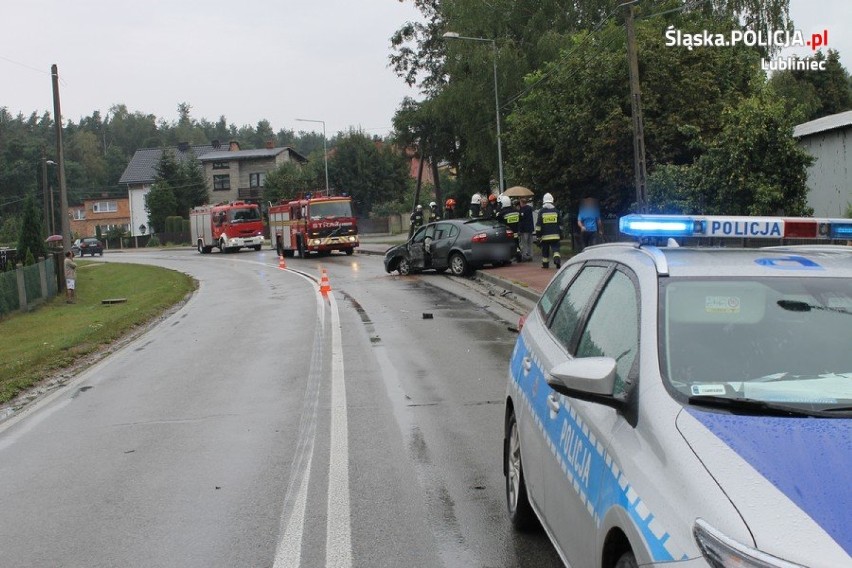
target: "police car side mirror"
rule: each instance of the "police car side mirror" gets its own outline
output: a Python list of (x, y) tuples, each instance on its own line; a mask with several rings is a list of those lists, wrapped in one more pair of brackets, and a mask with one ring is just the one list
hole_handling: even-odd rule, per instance
[(554, 391), (569, 397), (595, 402), (618, 408), (623, 407), (623, 401), (613, 397), (616, 374), (616, 359), (609, 357), (588, 357), (573, 359), (560, 364), (551, 370), (546, 381)]

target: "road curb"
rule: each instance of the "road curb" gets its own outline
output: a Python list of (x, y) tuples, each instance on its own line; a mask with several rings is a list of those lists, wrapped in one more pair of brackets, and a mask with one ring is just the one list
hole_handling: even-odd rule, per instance
[(377, 256), (385, 256), (385, 251), (372, 250), (368, 249), (364, 249), (359, 247), (355, 250), (359, 254)]
[(540, 293), (532, 289), (521, 283), (491, 274), (483, 270), (477, 270), (473, 275), (474, 278), (479, 279), (490, 284), (502, 287), (510, 291), (516, 295), (525, 299), (533, 303), (537, 303), (540, 297)]

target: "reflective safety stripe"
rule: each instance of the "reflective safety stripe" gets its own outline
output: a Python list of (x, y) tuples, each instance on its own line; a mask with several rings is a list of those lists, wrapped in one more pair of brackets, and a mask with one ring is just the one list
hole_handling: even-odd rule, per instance
[[(512, 385), (519, 398), (518, 403), (525, 404), (539, 434), (545, 438), (546, 444), (553, 456), (544, 458), (557, 460), (565, 476), (565, 490), (573, 489), (599, 529), (610, 508), (619, 507), (625, 511), (645, 541), (646, 547), (653, 561), (687, 560), (688, 556), (637, 492), (615, 459), (595, 436), (567, 397), (560, 397), (562, 408), (557, 419), (551, 419), (547, 401), (549, 389), (540, 363), (528, 349), (522, 334), (516, 343), (510, 366)], [(524, 375), (524, 360), (527, 356), (533, 360), (528, 374)]]
[(558, 213), (552, 212), (547, 213), (543, 212), (541, 214), (541, 224), (551, 224), (558, 223)]

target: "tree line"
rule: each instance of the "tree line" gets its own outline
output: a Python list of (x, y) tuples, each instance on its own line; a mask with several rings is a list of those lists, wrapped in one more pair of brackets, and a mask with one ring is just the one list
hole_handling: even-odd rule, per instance
[[(421, 97), (404, 99), (393, 118), (398, 142), (420, 148), (424, 154), (458, 172), (456, 198), (496, 189), (497, 167), (493, 67), (496, 58), (507, 185), (528, 185), (540, 195), (550, 191), (563, 206), (572, 206), (585, 195), (600, 198), (605, 211), (618, 215), (635, 208), (632, 117), (626, 54), (625, 7), (602, 0), (493, 0), (410, 0), (419, 10), (423, 19), (405, 24), (391, 37), (390, 65), (403, 81), (420, 89)], [(767, 77), (759, 63), (778, 54), (759, 46), (683, 48), (665, 46), (665, 31), (673, 27), (689, 34), (706, 30), (722, 33), (745, 28), (763, 31), (792, 29), (788, 0), (724, 0), (709, 2), (651, 0), (635, 4), (650, 206), (654, 211), (742, 214), (807, 214), (806, 167), (812, 162), (791, 137), (793, 125), (852, 108), (852, 82), (836, 51), (818, 52), (814, 58), (826, 61), (826, 71), (783, 71)], [(446, 32), (493, 41), (495, 45), (447, 37)]]

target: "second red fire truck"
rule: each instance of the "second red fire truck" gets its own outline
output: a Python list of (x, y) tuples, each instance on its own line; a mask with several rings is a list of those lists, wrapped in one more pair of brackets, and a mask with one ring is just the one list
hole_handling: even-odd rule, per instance
[(322, 252), (341, 251), (348, 255), (352, 255), (359, 242), (356, 220), (352, 210), (352, 202), (350, 197), (345, 195), (335, 196), (323, 191), (301, 195), (294, 200), (271, 206), (269, 210), (269, 222), (272, 245), (280, 255), (293, 256), (296, 252), (301, 258), (311, 252)]
[(234, 252), (244, 247), (260, 251), (264, 240), (264, 229), (258, 205), (241, 201), (194, 207), (190, 213), (191, 236), (200, 253), (210, 253), (214, 246), (224, 253)]

